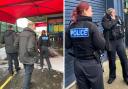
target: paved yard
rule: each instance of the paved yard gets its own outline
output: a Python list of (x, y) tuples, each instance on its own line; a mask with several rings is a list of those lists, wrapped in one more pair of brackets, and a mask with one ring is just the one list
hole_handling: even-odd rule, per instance
[[(63, 56), (58, 54), (57, 52), (52, 49), (52, 52), (54, 52), (59, 55), (50, 57), (50, 59), (52, 66), (52, 70), (50, 72), (46, 69), (45, 68), (44, 72), (40, 72), (42, 71), (38, 69), (39, 65), (40, 64), (35, 64), (35, 66), (33, 67), (35, 67), (32, 77), (31, 89), (62, 89), (63, 83), (63, 75), (64, 71), (63, 67), (64, 69), (63, 60)], [(8, 72), (7, 68), (8, 70), (8, 64), (7, 60), (3, 60), (6, 58), (6, 54), (4, 48), (1, 48), (0, 51), (0, 89), (3, 84), (4, 86), (5, 80), (6, 82), (9, 77)], [(23, 82), (22, 84), (23, 79), (24, 71), (22, 63), (20, 63), (20, 66), (22, 70), (21, 70), (19, 74), (15, 75), (7, 85), (5, 85), (4, 89), (22, 89), (22, 86)], [(47, 65), (45, 61), (45, 66), (43, 66), (47, 68)]]
[[(36, 71), (35, 69), (32, 76), (31, 89), (62, 89), (63, 78), (63, 74), (57, 71), (53, 70), (52, 69), (50, 73), (48, 70), (44, 70), (44, 72), (40, 72), (42, 71), (36, 69)], [(23, 81), (23, 70), (21, 70), (19, 74), (15, 75), (11, 81), (3, 88), (5, 89), (22, 89)]]

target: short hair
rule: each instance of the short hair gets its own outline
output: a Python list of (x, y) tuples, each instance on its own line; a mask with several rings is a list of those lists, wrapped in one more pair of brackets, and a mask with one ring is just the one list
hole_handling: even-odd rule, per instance
[(30, 28), (34, 25), (36, 24), (32, 22), (29, 22), (27, 26), (27, 27), (31, 27)]
[(116, 10), (113, 8), (108, 8), (106, 12), (107, 14), (111, 14), (113, 10)]

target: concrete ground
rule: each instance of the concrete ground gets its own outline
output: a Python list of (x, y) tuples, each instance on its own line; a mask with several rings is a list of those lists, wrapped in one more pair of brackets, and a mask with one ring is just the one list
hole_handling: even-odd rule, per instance
[[(31, 86), (30, 84), (31, 89), (62, 89), (63, 78), (63, 74), (57, 71), (53, 70), (50, 71), (50, 72), (46, 69), (45, 68), (44, 72), (42, 72), (39, 70), (35, 69), (32, 75)], [(22, 69), (19, 74), (16, 74), (13, 78), (4, 88), (5, 89), (22, 89), (23, 83), (23, 78), (24, 72)]]
[[(47, 69), (47, 65), (45, 61), (45, 70), (43, 72), (39, 69), (37, 68), (39, 68), (39, 64), (35, 64), (34, 69), (35, 67), (33, 74), (32, 73), (32, 78), (31, 89), (62, 89), (63, 83), (63, 74), (64, 72), (63, 57), (62, 55), (58, 55), (59, 53), (55, 56), (50, 57), (50, 59), (52, 66), (52, 70), (49, 72)], [(0, 51), (0, 87), (2, 86), (9, 77), (8, 72), (8, 67), (7, 60), (4, 60), (6, 57), (5, 49), (3, 48), (1, 48)], [(11, 80), (3, 89), (22, 89), (23, 79), (24, 71), (22, 63), (20, 63), (21, 70), (20, 73), (16, 74)]]
[[(105, 89), (128, 89), (128, 85), (125, 84), (122, 77), (122, 71), (121, 67), (120, 62), (118, 59), (116, 62), (116, 69), (117, 67), (116, 74), (117, 76), (115, 77), (117, 77), (115, 81), (111, 84), (109, 84), (107, 83), (109, 70), (108, 67), (108, 61), (104, 62), (103, 64), (104, 70), (104, 74), (103, 72), (104, 76), (104, 83)], [(75, 85), (70, 88), (71, 89), (77, 89), (76, 86), (77, 85)]]

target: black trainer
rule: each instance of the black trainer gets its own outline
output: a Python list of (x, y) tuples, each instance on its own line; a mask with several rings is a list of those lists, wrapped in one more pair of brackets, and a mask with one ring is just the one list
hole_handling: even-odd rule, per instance
[(9, 71), (9, 74), (12, 76), (14, 73), (14, 71)]
[(128, 86), (128, 79), (125, 79), (124, 81)]
[(116, 79), (114, 78), (109, 78), (108, 80), (108, 84), (110, 84)]
[(21, 69), (19, 66), (16, 70), (17, 74)]

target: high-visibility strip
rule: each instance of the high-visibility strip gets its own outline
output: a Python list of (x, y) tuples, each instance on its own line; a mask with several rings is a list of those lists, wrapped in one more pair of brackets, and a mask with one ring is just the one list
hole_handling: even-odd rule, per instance
[(0, 85), (0, 89), (4, 89), (5, 86), (10, 82), (14, 75), (12, 76), (11, 76), (8, 78), (7, 79), (1, 87)]

